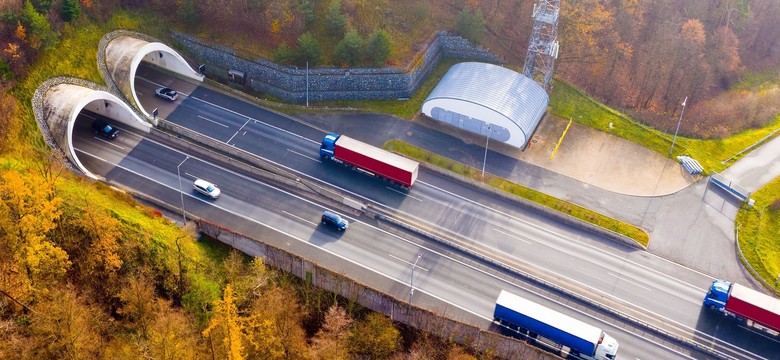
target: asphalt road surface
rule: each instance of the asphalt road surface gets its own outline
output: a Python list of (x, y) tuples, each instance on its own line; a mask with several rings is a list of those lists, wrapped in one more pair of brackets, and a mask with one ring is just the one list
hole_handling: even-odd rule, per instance
[[(385, 183), (319, 160), (316, 154), (323, 132), (201, 87), (177, 100), (168, 119), (234, 146), (250, 151), (308, 175), (351, 191), (358, 197), (395, 212), (404, 219), (445, 234), (505, 263), (576, 290), (595, 300), (656, 322), (667, 329), (713, 344), (732, 343), (762, 357), (777, 353), (777, 344), (745, 330), (732, 331), (720, 316), (701, 312), (701, 298), (712, 278), (643, 252), (636, 251), (555, 222), (506, 202), (457, 183), (423, 172), (418, 183), (408, 194), (402, 194)], [(185, 160), (181, 167), (185, 186), (198, 176), (219, 184), (225, 194), (212, 204), (190, 194), (185, 200), (185, 208), (213, 221), (237, 229), (249, 222), (273, 229), (285, 229), (284, 234), (319, 246), (346, 263), (379, 255), (378, 264), (394, 258), (406, 261), (405, 267), (395, 268), (388, 262), (386, 272), (399, 275), (421, 251), (397, 254), (389, 249), (375, 249), (372, 244), (379, 244), (377, 230), (354, 225), (340, 238), (328, 241), (316, 240), (311, 231), (293, 234), (289, 233), (302, 223), (316, 223), (322, 208), (308, 214), (302, 205), (281, 195), (254, 197), (240, 191), (255, 188), (225, 170), (201, 163), (194, 158)], [(116, 142), (86, 141), (82, 161), (95, 172), (173, 204), (179, 204), (176, 167), (186, 156), (173, 152), (166, 161), (164, 146), (125, 133)], [(427, 279), (428, 271), (420, 272), (420, 289), (426, 295), (455, 304), (457, 308), (483, 319), (489, 319), (497, 291), (508, 286), (500, 283), (491, 289), (481, 288), (473, 294), (465, 289), (488, 280), (472, 279), (474, 268), (466, 267), (467, 273), (452, 277), (454, 266), (440, 267), (439, 257), (426, 255), (421, 266), (446, 270), (441, 278)], [(612, 332), (604, 324), (603, 329), (621, 341), (621, 354), (645, 358), (655, 350), (634, 343), (617, 328)], [(354, 236), (372, 240), (356, 249), (337, 248)], [(154, 83), (139, 87), (143, 94), (153, 94)], [(273, 209), (285, 203), (293, 204), (288, 209)], [(396, 281), (409, 277), (408, 271)], [(349, 219), (360, 225), (360, 219)], [(143, 103), (152, 96), (144, 96)]]

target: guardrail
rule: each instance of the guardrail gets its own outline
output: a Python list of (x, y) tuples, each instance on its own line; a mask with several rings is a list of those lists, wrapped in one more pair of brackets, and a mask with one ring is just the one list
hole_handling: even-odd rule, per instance
[(732, 359), (723, 353), (689, 339), (675, 335), (654, 325), (635, 317), (612, 308), (580, 295), (556, 284), (498, 261), (493, 258), (480, 253), (433, 233), (422, 230), (417, 227), (380, 213), (375, 209), (369, 207), (369, 212), (374, 212), (375, 218), (432, 240), (472, 257), (477, 258), (480, 262), (490, 264), (495, 267), (535, 284), (540, 287), (574, 300), (580, 304), (585, 304), (607, 314), (639, 328), (641, 328), (667, 340), (688, 348), (708, 355), (718, 359)]
[[(268, 180), (286, 184), (344, 204), (348, 203), (347, 198), (336, 192), (300, 178), (292, 172), (256, 155), (161, 119), (158, 126), (173, 133), (169, 134), (155, 129), (152, 134), (159, 137), (163, 137), (189, 150), (194, 151), (204, 156), (221, 161)], [(375, 218), (432, 240), (514, 275), (525, 279), (541, 288), (573, 300), (581, 305), (584, 304), (632, 325), (646, 330), (677, 344), (719, 359), (731, 359), (724, 354), (688, 339), (678, 336), (640, 319), (589, 299), (565, 288), (495, 260), (483, 254), (430, 232), (425, 231), (381, 213), (377, 209), (364, 207), (360, 210), (371, 212)], [(613, 233), (606, 236), (637, 247), (642, 247), (632, 240), (628, 243), (620, 234)], [(565, 216), (566, 222), (582, 226), (581, 221), (574, 221)], [(197, 144), (182, 140), (182, 137), (197, 142)], [(596, 229), (586, 227), (587, 230), (601, 233)], [(532, 204), (524, 204), (526, 207), (535, 208)], [(242, 161), (237, 161), (228, 155), (234, 156)], [(506, 194), (498, 194), (503, 197), (510, 197)], [(219, 149), (215, 151), (208, 148)]]
[(764, 137), (758, 140), (758, 141), (744, 149), (738, 152), (730, 157), (726, 159), (721, 161), (722, 164), (725, 164), (735, 159), (745, 153), (750, 151), (756, 147), (762, 144), (767, 140), (776, 134), (780, 129), (780, 128), (774, 130)]
[(732, 181), (727, 179), (719, 173), (713, 171), (709, 181), (716, 185), (725, 190), (738, 199), (743, 202), (749, 201), (751, 193), (737, 184)]

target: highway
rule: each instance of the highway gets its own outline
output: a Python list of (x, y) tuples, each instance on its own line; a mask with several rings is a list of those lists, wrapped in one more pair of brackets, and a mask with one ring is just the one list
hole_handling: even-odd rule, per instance
[[(421, 172), (419, 181), (408, 194), (400, 193), (385, 183), (318, 160), (317, 149), (324, 132), (203, 88), (184, 95), (174, 104), (165, 104), (152, 96), (156, 84), (139, 78), (136, 83), (144, 102), (173, 107), (167, 119), (352, 192), (355, 196), (419, 226), (442, 233), (503, 263), (573, 290), (594, 300), (703, 343), (721, 343), (708, 337), (708, 333), (743, 348), (741, 358), (769, 358), (778, 351), (777, 343), (745, 330), (732, 331), (732, 324), (717, 315), (701, 311), (701, 299), (712, 278), (640, 251), (636, 251), (542, 217), (508, 202), (427, 172)], [(366, 219), (350, 219), (353, 224), (342, 238), (314, 227), (323, 208), (314, 204), (303, 205), (300, 198), (279, 190), (244, 193), (263, 184), (246, 185), (250, 180), (191, 158), (181, 165), (184, 185), (188, 187), (194, 177), (203, 177), (220, 185), (224, 195), (215, 202), (207, 202), (187, 192), (185, 208), (197, 215), (240, 231), (242, 226), (264, 229), (262, 233), (274, 238), (275, 229), (285, 229), (281, 233), (317, 247), (334, 258), (333, 264), (375, 258), (366, 264), (359, 264), (396, 281), (390, 288), (408, 292), (409, 269), (417, 254), (423, 254), (420, 265), (427, 270), (416, 272), (415, 286), (423, 295), (443, 301), (464, 313), (464, 318), (475, 316), (485, 321), (489, 319), (495, 297), (502, 288), (521, 294), (520, 288), (497, 280), (482, 279), (474, 267), (454, 264), (438, 253), (449, 251), (419, 238), (416, 243), (425, 245), (424, 249), (384, 233)], [(176, 167), (186, 156), (125, 131), (113, 144), (94, 138), (88, 132), (89, 121), (82, 121), (86, 141), (74, 143), (84, 164), (106, 178), (175, 205), (179, 203)], [(619, 328), (591, 319), (585, 321), (601, 327), (621, 341), (621, 357), (650, 358), (686, 358), (683, 354), (667, 351)], [(561, 308), (556, 302), (545, 301), (545, 306)], [(142, 77), (159, 78), (157, 74), (140, 73)]]
[[(370, 218), (347, 216), (350, 221), (350, 229), (343, 234), (318, 225), (319, 216), (326, 207), (280, 189), (208, 163), (127, 131), (112, 143), (91, 135), (85, 126), (78, 126), (84, 134), (75, 144), (81, 158), (89, 168), (112, 182), (178, 206), (180, 199), (176, 166), (184, 160), (180, 168), (184, 189), (184, 207), (187, 212), (206, 219), (264, 239), (273, 245), (311, 256), (336, 271), (349, 274), (359, 281), (383, 288), (403, 299), (408, 296), (412, 263), (420, 256), (414, 279), (414, 304), (446, 313), (457, 319), (487, 327), (490, 323), (495, 298), (502, 289), (506, 289), (600, 327), (621, 341), (621, 354), (642, 354), (656, 358), (687, 358), (680, 353), (649, 342), (637, 335), (587, 314), (571, 310), (565, 306), (525, 290), (534, 286), (515, 279), (499, 270), (475, 266), (456, 252), (433, 244), (429, 246), (423, 239), (407, 240), (382, 230)], [(218, 200), (210, 200), (192, 192), (190, 186), (195, 177), (202, 177), (219, 184), (223, 193)]]

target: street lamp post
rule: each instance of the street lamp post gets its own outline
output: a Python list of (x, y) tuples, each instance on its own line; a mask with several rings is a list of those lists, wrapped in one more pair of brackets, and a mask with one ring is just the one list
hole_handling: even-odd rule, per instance
[(674, 146), (675, 146), (676, 138), (681, 124), (682, 118), (686, 104), (687, 100), (686, 96), (682, 104), (682, 108), (679, 120), (676, 129), (673, 139), (673, 140), (669, 153), (670, 157), (672, 155)]
[(488, 150), (488, 146), (491, 132), (491, 127), (492, 126), (488, 125), (487, 137), (486, 141), (485, 150), (483, 161), (482, 175), (483, 181), (484, 179), (485, 170), (486, 164), (486, 159)]
[(410, 282), (409, 303), (409, 307), (411, 307), (413, 292), (414, 292), (413, 283), (414, 274), (414, 270), (417, 265), (418, 262), (421, 258), (422, 254), (418, 254), (416, 259), (412, 267), (412, 269), (410, 278)]
[(306, 107), (310, 106), (309, 105), (309, 69), (308, 60), (306, 63)]
[(177, 165), (177, 173), (178, 177), (180, 194), (181, 202), (181, 206), (183, 219), (183, 223), (186, 224), (186, 213), (184, 207), (183, 193), (180, 172), (180, 166), (189, 158), (188, 154), (183, 161)]

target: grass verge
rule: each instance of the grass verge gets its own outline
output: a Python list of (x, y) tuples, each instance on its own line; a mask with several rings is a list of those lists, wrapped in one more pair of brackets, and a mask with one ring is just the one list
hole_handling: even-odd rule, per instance
[(141, 30), (153, 36), (165, 33), (155, 16), (141, 12), (132, 13), (124, 11), (118, 11), (105, 24), (97, 24), (84, 18), (80, 19), (75, 25), (66, 24), (62, 30), (59, 42), (51, 49), (42, 54), (30, 68), (24, 79), (10, 91), (19, 101), (18, 111), (21, 132), (12, 148), (22, 153), (31, 146), (38, 149), (47, 149), (35, 122), (31, 103), (34, 92), (45, 80), (57, 76), (69, 76), (88, 80), (100, 84), (105, 84), (97, 68), (97, 51), (100, 40), (105, 34), (117, 29)]
[(756, 201), (753, 209), (744, 206), (739, 210), (736, 220), (739, 244), (745, 258), (761, 278), (778, 290), (780, 290), (778, 283), (780, 276), (780, 232), (780, 178), (777, 178), (750, 196)]
[[(570, 118), (579, 123), (626, 139), (668, 156), (673, 138), (672, 134), (665, 133), (642, 124), (590, 97), (575, 87), (562, 81), (556, 80), (554, 88), (550, 98), (550, 103), (553, 113), (564, 118)], [(731, 162), (723, 164), (723, 161), (735, 155), (780, 128), (780, 115), (766, 128), (746, 130), (729, 138), (721, 139), (709, 139), (705, 140), (688, 138), (678, 136), (675, 145), (674, 156), (685, 154), (691, 156), (701, 163), (707, 172), (714, 171), (721, 171), (729, 166)]]
[[(628, 237), (647, 247), (649, 243), (649, 235), (643, 230), (630, 224), (616, 220), (601, 214), (532, 189), (494, 176), (487, 178), (486, 184), (495, 188), (536, 203), (595, 225)], [(391, 140), (386, 143), (384, 147), (409, 157), (475, 180), (481, 180), (481, 171), (419, 148), (399, 140)]]

